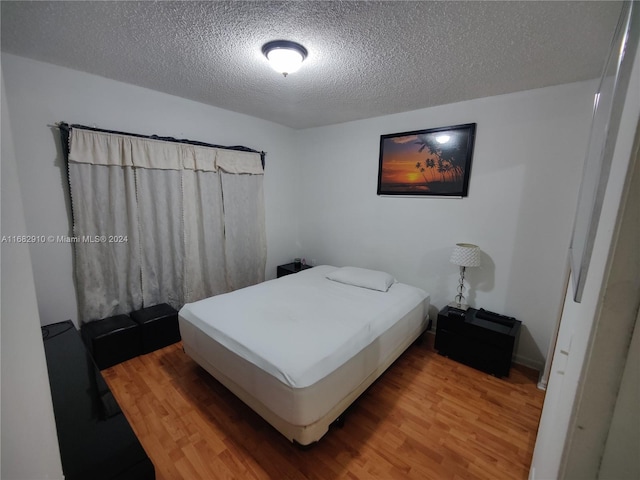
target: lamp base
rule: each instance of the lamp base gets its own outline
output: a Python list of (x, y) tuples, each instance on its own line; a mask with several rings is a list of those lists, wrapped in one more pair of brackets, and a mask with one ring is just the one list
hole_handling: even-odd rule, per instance
[(468, 304), (463, 303), (459, 303), (455, 301), (452, 302), (448, 304), (449, 307), (464, 311), (466, 311), (470, 308)]

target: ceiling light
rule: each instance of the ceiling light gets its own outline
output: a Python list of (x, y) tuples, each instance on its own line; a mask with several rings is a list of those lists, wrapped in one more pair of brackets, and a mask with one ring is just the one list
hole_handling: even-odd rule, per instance
[(441, 144), (447, 143), (450, 139), (451, 137), (448, 135), (444, 135), (444, 134), (436, 137), (436, 141)]
[(298, 70), (307, 55), (307, 50), (301, 45), (294, 42), (283, 40), (269, 42), (262, 47), (262, 51), (269, 61), (273, 69), (285, 76)]

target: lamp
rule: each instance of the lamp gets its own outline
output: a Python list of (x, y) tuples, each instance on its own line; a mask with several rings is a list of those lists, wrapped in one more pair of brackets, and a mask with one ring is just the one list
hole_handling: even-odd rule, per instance
[(292, 41), (282, 40), (277, 40), (266, 43), (262, 48), (262, 53), (266, 56), (274, 70), (281, 73), (285, 76), (298, 70), (307, 55), (307, 50), (301, 45)]
[(466, 310), (470, 307), (464, 302), (465, 298), (463, 294), (464, 288), (464, 281), (465, 269), (468, 267), (479, 267), (481, 262), (480, 249), (477, 245), (465, 243), (458, 243), (454, 248), (450, 258), (450, 262), (460, 267), (460, 276), (458, 288), (458, 293), (455, 298), (455, 301), (449, 304), (449, 306), (462, 310)]

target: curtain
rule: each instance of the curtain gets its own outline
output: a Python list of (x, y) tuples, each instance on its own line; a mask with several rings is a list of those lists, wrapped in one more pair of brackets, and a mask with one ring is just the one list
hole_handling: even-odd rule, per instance
[(264, 281), (266, 254), (263, 187), (263, 169), (260, 154), (127, 135), (74, 128), (70, 131), (68, 169), (74, 225), (75, 273), (80, 320), (86, 322), (166, 302), (177, 309), (187, 303)]
[[(99, 315), (104, 312), (108, 316), (119, 313), (127, 313), (126, 308), (143, 305), (140, 280), (141, 260), (139, 253), (140, 241), (137, 226), (137, 209), (134, 173), (132, 169), (78, 163), (69, 166), (69, 181), (72, 186), (72, 200), (74, 221), (73, 236), (74, 240), (76, 288), (81, 319), (104, 318)], [(128, 239), (121, 242), (101, 243), (100, 235), (108, 234)]]
[[(184, 221), (187, 226), (185, 230), (185, 258), (187, 262), (185, 268), (192, 273), (185, 280), (185, 303), (190, 302), (229, 291), (234, 289), (226, 281), (227, 264), (225, 260), (225, 253), (221, 254), (220, 246), (224, 245), (226, 250), (229, 246), (225, 239), (225, 222), (222, 198), (222, 192), (219, 172), (199, 172), (185, 171), (183, 177), (184, 190), (192, 194), (186, 197), (193, 205), (186, 209)], [(264, 278), (264, 270), (262, 276), (258, 275), (251, 280)]]
[(140, 272), (143, 304), (147, 306), (167, 303), (176, 308), (184, 303), (183, 285), (185, 276), (184, 262), (183, 221), (183, 203), (181, 171), (139, 168), (134, 170), (136, 179), (138, 214), (138, 226), (140, 242), (141, 268)]
[(266, 256), (266, 242), (264, 222), (264, 210), (262, 202), (263, 194), (262, 178), (258, 176), (245, 176), (222, 173), (221, 177), (224, 194), (223, 201), (226, 237), (228, 241), (225, 250), (225, 258), (227, 265), (227, 283), (233, 290), (251, 285), (251, 279), (264, 275), (264, 270), (259, 263), (246, 260), (246, 252), (252, 252), (261, 258)]

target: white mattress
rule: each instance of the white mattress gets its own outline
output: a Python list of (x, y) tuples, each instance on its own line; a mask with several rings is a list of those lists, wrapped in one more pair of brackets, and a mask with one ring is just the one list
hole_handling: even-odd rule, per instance
[(291, 425), (309, 425), (326, 415), (384, 363), (401, 347), (406, 348), (407, 339), (415, 339), (424, 329), (429, 296), (420, 289), (399, 283), (394, 283), (386, 293), (330, 281), (324, 276), (337, 267), (319, 266), (304, 271), (233, 292), (185, 305), (179, 314), (181, 332), (186, 351), (225, 384), (231, 383), (246, 395), (256, 399), (271, 412)]

